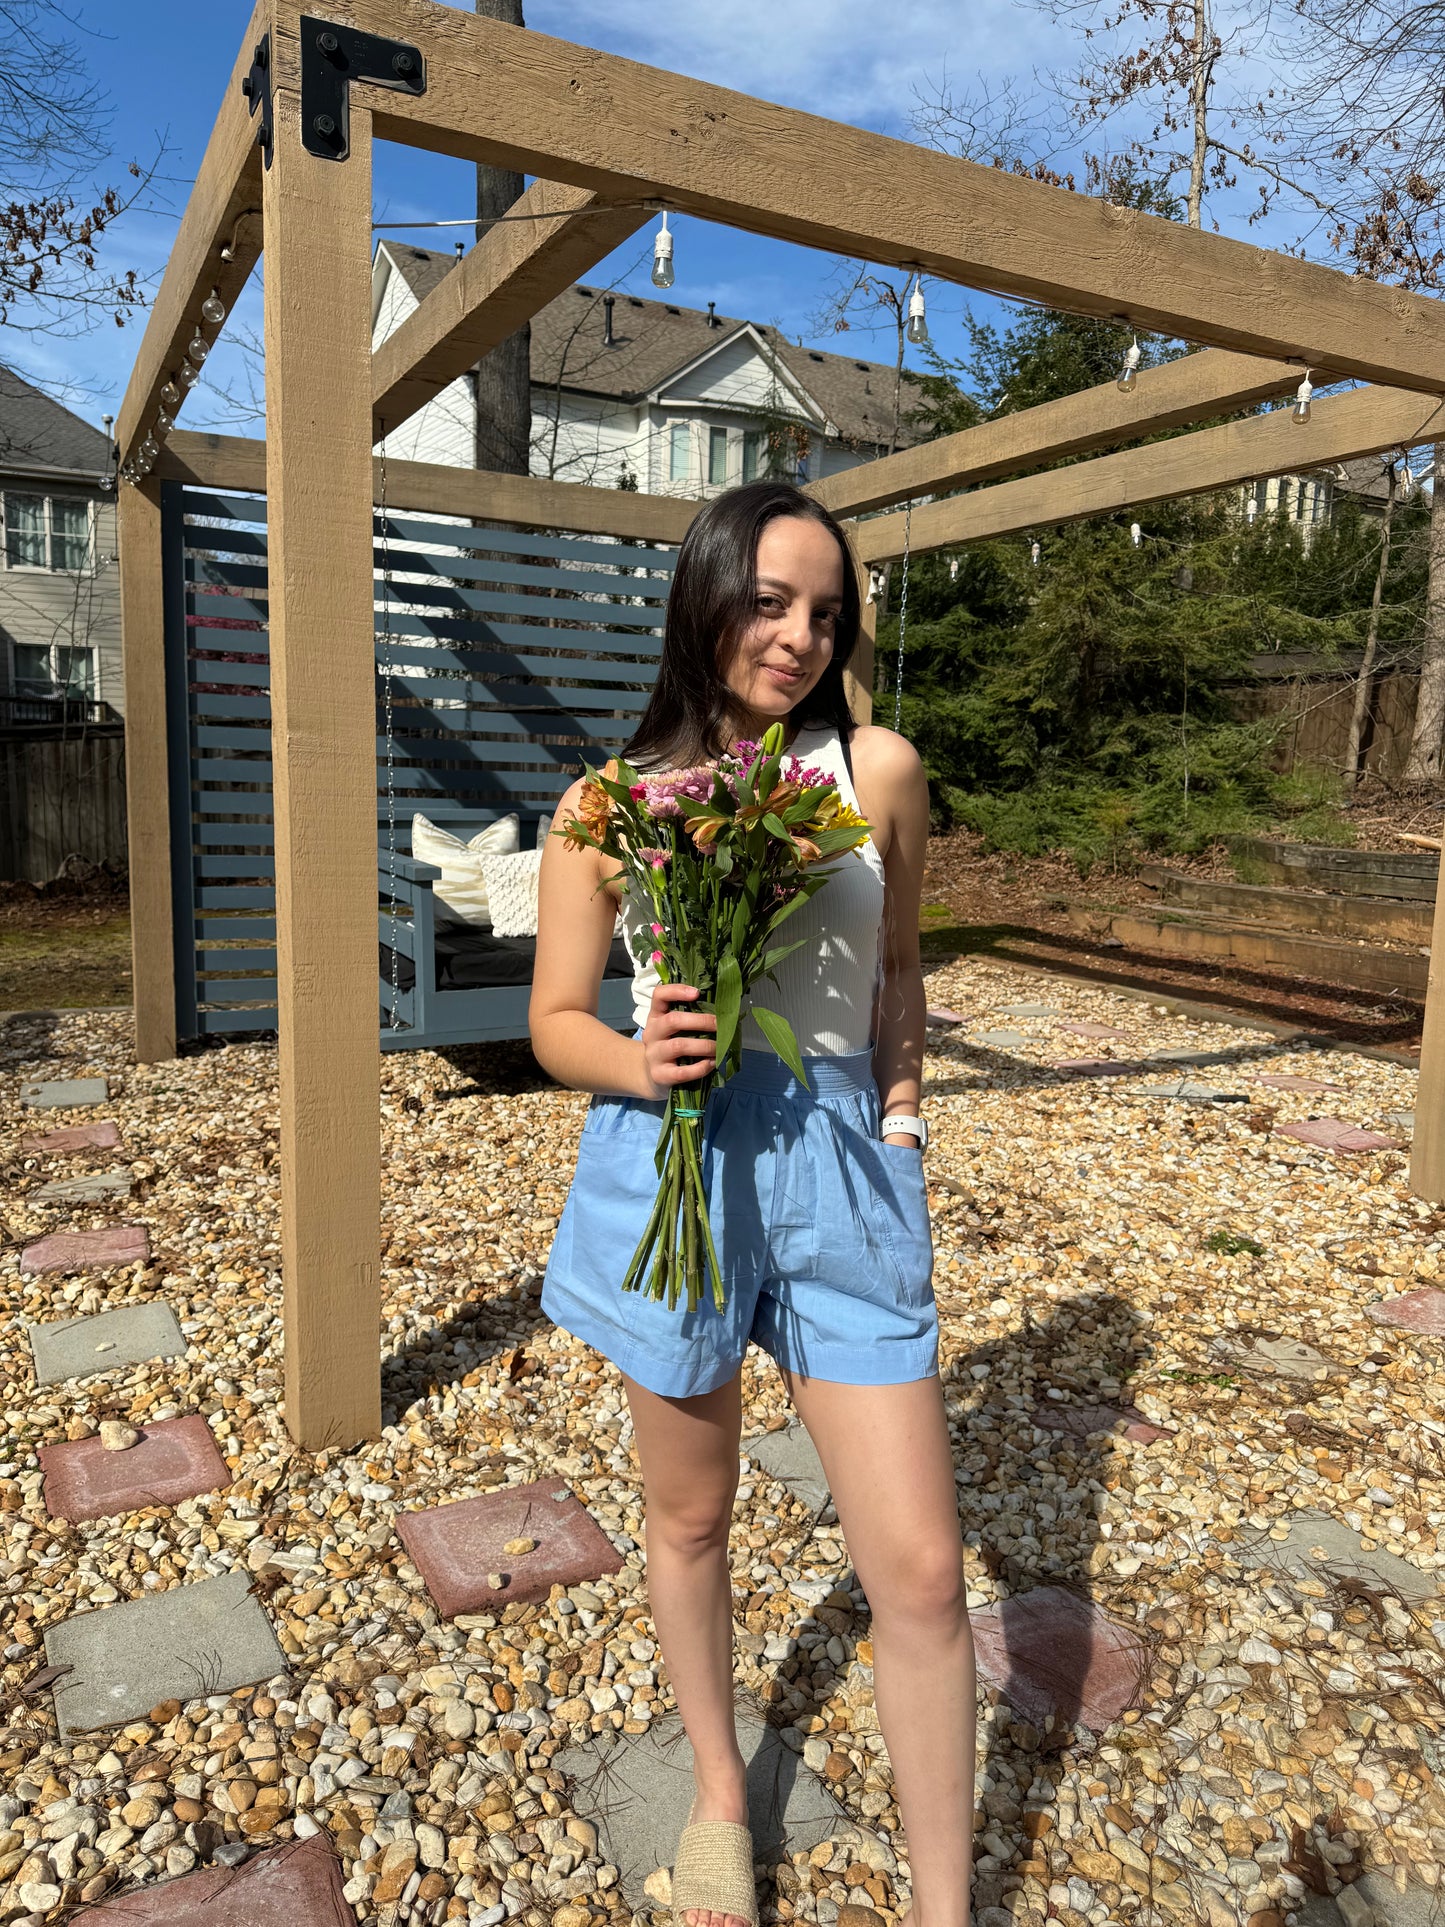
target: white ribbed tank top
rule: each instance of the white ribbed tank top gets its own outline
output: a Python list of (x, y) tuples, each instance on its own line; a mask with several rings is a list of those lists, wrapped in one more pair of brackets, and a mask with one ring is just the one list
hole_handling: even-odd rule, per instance
[[(884, 865), (870, 836), (856, 853), (843, 856), (822, 889), (790, 916), (779, 932), (778, 942), (804, 942), (776, 968), (776, 982), (763, 978), (745, 1002), (743, 1049), (770, 1050), (747, 1006), (756, 1003), (787, 1018), (804, 1056), (848, 1055), (871, 1050), (874, 1002), (883, 964), (882, 924), (885, 894)], [(648, 929), (651, 905), (626, 894), (622, 900), (622, 930), (634, 967), (633, 990), (634, 1021), (638, 1028), (646, 1025), (659, 972), (647, 961), (654, 944)], [(802, 729), (790, 749), (802, 762), (822, 767), (834, 778), (843, 800), (859, 808), (836, 727)]]

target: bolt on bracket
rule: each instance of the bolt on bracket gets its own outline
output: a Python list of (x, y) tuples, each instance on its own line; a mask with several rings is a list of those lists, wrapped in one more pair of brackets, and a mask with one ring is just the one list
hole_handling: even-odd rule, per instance
[(349, 96), (351, 83), (357, 81), (419, 96), (426, 91), (425, 63), (418, 47), (303, 14), (300, 19), (301, 129), (302, 147), (319, 158), (345, 160), (349, 154)]

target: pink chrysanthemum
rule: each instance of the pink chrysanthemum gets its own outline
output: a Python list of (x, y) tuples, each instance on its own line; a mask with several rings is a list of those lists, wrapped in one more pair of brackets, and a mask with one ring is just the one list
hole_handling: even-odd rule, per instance
[(671, 852), (665, 848), (657, 847), (645, 847), (638, 850), (638, 855), (649, 863), (654, 870), (660, 870), (666, 867), (671, 860)]

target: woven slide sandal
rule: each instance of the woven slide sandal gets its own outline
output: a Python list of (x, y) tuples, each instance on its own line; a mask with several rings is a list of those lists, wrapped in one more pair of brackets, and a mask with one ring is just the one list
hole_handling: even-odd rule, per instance
[(677, 1927), (686, 1927), (685, 1914), (691, 1909), (736, 1916), (757, 1927), (759, 1918), (751, 1836), (748, 1827), (732, 1822), (689, 1822), (680, 1836), (672, 1882), (672, 1914)]

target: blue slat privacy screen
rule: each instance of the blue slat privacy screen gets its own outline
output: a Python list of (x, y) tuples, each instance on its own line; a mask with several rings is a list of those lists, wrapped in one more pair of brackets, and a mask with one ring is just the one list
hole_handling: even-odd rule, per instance
[[(397, 846), (409, 852), (412, 813), (482, 820), (516, 808), (527, 847), (530, 819), (551, 808), (586, 760), (596, 763), (618, 750), (635, 728), (655, 675), (675, 549), (602, 537), (475, 526), (392, 513), (374, 524), (379, 848), (387, 841), (384, 671), (391, 671)], [(165, 492), (168, 700), (178, 1025), (182, 1037), (273, 1028), (276, 1022), (272, 785), (265, 500), (169, 485)]]

